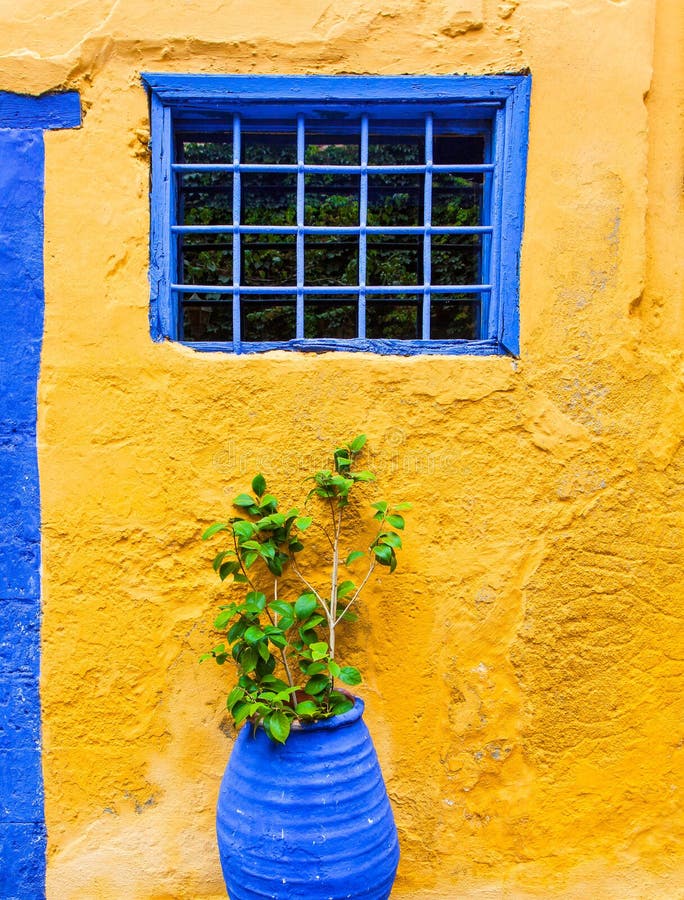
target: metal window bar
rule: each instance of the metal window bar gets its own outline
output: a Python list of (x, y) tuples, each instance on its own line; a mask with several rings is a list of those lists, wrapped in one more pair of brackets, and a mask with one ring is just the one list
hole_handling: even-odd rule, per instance
[[(492, 284), (475, 284), (473, 285), (430, 285), (430, 294), (464, 293), (481, 294), (492, 290)], [(361, 285), (302, 286), (301, 290), (304, 295), (315, 295), (328, 294), (332, 295), (349, 294), (358, 294), (361, 289)], [(173, 283), (170, 288), (179, 293), (188, 293), (203, 292), (221, 294), (230, 294), (234, 292), (234, 287), (223, 285), (193, 285)], [(296, 296), (300, 289), (296, 286), (248, 286), (242, 285), (239, 290), (243, 294), (256, 294), (289, 295)], [(423, 285), (383, 285), (381, 286), (366, 286), (374, 294), (412, 294), (419, 295), (424, 293)]]
[[(389, 174), (422, 174), (426, 168), (423, 164), (401, 165), (384, 165), (324, 165), (303, 163), (302, 168), (297, 164), (239, 164), (239, 171), (247, 173), (267, 173), (272, 172), (288, 174), (298, 174), (301, 170), (305, 173), (332, 174)], [(496, 167), (491, 163), (479, 164), (433, 164), (432, 171), (437, 174), (466, 174), (491, 173)], [(231, 172), (235, 170), (235, 164), (175, 163), (171, 168), (175, 171), (183, 174), (221, 172)]]
[[(233, 265), (233, 286), (173, 283), (169, 286), (179, 299), (182, 313), (183, 304), (207, 302), (183, 299), (183, 295), (199, 292), (221, 295), (232, 294), (233, 350), (239, 354), (241, 346), (241, 296), (293, 296), (296, 301), (296, 339), (304, 338), (305, 300), (306, 295), (333, 296), (357, 294), (357, 331), (359, 339), (366, 337), (366, 292), (370, 286), (374, 295), (410, 295), (422, 297), (419, 331), (423, 340), (430, 341), (431, 296), (451, 293), (479, 295), (481, 300), (480, 337), (488, 338), (488, 299), (493, 287), (490, 282), (497, 252), (494, 236), (498, 224), (496, 204), (500, 189), (500, 182), (493, 163), (435, 165), (433, 154), (434, 125), (432, 112), (424, 117), (425, 163), (420, 165), (369, 165), (369, 120), (367, 114), (362, 116), (360, 126), (360, 165), (318, 165), (305, 163), (305, 120), (303, 114), (297, 117), (297, 164), (249, 164), (241, 162), (241, 118), (236, 112), (233, 116), (233, 164), (173, 163), (169, 168), (180, 175), (194, 173), (233, 172), (232, 225), (190, 225), (172, 224), (170, 229), (175, 240), (185, 234), (228, 234), (232, 229)], [(242, 172), (267, 173), (296, 173), (296, 226), (241, 225), (241, 177)], [(368, 174), (423, 175), (423, 224), (416, 226), (368, 226)], [(306, 226), (305, 221), (305, 173), (359, 175), (359, 226)], [(246, 286), (241, 284), (241, 238), (243, 234), (293, 235), (296, 239), (296, 284), (281, 286)], [(418, 235), (423, 237), (422, 284), (369, 286), (367, 280), (367, 235)], [(304, 285), (306, 235), (358, 235), (358, 285)], [(470, 226), (432, 226), (432, 176), (437, 173), (454, 174), (483, 174), (484, 180), (481, 204), (482, 224)], [(482, 235), (480, 284), (432, 285), (432, 235)], [(491, 143), (487, 141), (485, 160), (493, 158)]]
[(296, 305), (296, 338), (304, 338), (304, 290), (305, 261), (304, 232), (305, 196), (305, 121), (303, 115), (299, 115), (297, 119), (297, 159), (296, 214), (297, 223), (296, 238), (296, 274), (297, 282)]
[(240, 288), (241, 272), (241, 231), (240, 227), (241, 211), (241, 192), (240, 169), (241, 143), (241, 124), (239, 116), (236, 112), (233, 117), (233, 196), (232, 200), (233, 212), (233, 306), (232, 313), (233, 335), (233, 349), (235, 353), (239, 353), (241, 344), (241, 305), (240, 300), (241, 292)]
[[(482, 241), (480, 267), (480, 281), (486, 282), (494, 278), (491, 265), (491, 253), (492, 231), (483, 234)], [(492, 227), (492, 185), (494, 174), (483, 178), (482, 195), (482, 224)], [(491, 292), (486, 292), (481, 295), (479, 315), (479, 337), (486, 338), (490, 336), (488, 325)], [(484, 158), (490, 160), (494, 158), (492, 136), (488, 132), (485, 136)]]
[[(294, 225), (279, 226), (275, 225), (262, 226), (252, 225), (231, 226), (227, 225), (174, 225), (170, 227), (173, 233), (222, 234), (235, 230), (242, 234), (272, 234), (295, 235), (299, 234), (300, 226)], [(494, 225), (480, 225), (478, 226), (430, 226), (431, 234), (490, 234), (494, 229)], [(425, 230), (424, 226), (365, 226), (365, 234), (413, 234), (422, 235)], [(300, 228), (303, 234), (324, 234), (328, 235), (337, 234), (359, 234), (360, 226), (304, 226)]]
[(361, 133), (360, 160), (361, 164), (359, 202), (359, 244), (358, 277), (359, 284), (357, 318), (357, 333), (359, 338), (366, 338), (366, 289), (367, 235), (368, 185), (368, 144), (369, 128), (368, 115), (363, 115), (361, 123)]
[(433, 154), (433, 121), (432, 114), (428, 113), (425, 119), (425, 164), (424, 187), (424, 226), (423, 249), (423, 272), (424, 290), (422, 306), (422, 338), (427, 341), (430, 337), (430, 308), (431, 298), (430, 294), (431, 268), (431, 236), (430, 232), (432, 212), (432, 176)]

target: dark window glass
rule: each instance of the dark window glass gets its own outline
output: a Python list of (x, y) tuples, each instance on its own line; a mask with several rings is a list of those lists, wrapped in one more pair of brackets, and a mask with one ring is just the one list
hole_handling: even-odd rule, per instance
[(233, 281), (233, 267), (232, 234), (182, 234), (179, 239), (179, 257), (183, 283), (202, 285), (231, 285)]
[(368, 285), (382, 286), (403, 285), (416, 285), (422, 282), (423, 262), (423, 243), (421, 235), (372, 235), (367, 236), (367, 273), (366, 280)]
[(200, 134), (178, 134), (178, 161), (182, 163), (209, 164), (231, 164), (233, 160), (233, 140), (232, 131), (224, 131), (206, 135)]
[[(303, 285), (317, 290), (317, 295), (304, 294), (304, 338), (352, 339), (358, 336), (360, 248), (365, 242), (366, 336), (371, 339), (409, 340), (422, 339), (426, 184), (425, 171), (401, 171), (401, 167), (425, 166), (425, 119), (405, 122), (400, 133), (392, 122), (370, 118), (367, 164), (372, 167), (400, 167), (396, 172), (367, 172), (366, 224), (383, 231), (360, 238), (361, 192), (361, 124), (350, 120), (329, 128), (322, 122), (305, 122), (304, 163), (321, 169), (302, 174), (281, 169), (297, 164), (297, 124), (294, 116), (286, 121), (242, 121), (239, 164), (272, 170), (242, 169), (239, 174), (239, 233), (233, 234), (235, 207), (232, 128), (221, 128), (215, 116), (207, 134), (189, 130), (176, 136), (177, 161), (187, 165), (228, 165), (229, 171), (176, 171), (176, 223), (194, 230), (174, 234), (179, 282), (199, 287), (197, 293), (179, 295), (182, 338), (189, 341), (233, 341), (233, 296), (202, 291), (202, 287), (232, 287), (234, 271), (239, 269), (241, 340), (248, 342), (286, 342), (296, 337), (297, 246), (302, 247)], [(486, 172), (433, 172), (429, 191), (431, 224), (436, 228), (480, 226), (489, 220)], [(481, 234), (433, 234), (430, 238), (430, 285), (480, 285), (488, 237)], [(454, 294), (430, 294), (430, 337), (435, 340), (472, 340), (480, 335), (481, 296)], [(485, 161), (486, 137), (461, 134), (436, 116), (432, 150), (434, 165), (480, 165)], [(298, 177), (304, 181), (304, 227), (321, 229), (296, 238)], [(415, 293), (374, 294), (373, 287), (410, 287)], [(256, 294), (240, 289), (290, 288), (285, 294)], [(332, 287), (350, 287), (349, 296), (325, 294)], [(234, 266), (234, 240), (240, 244), (239, 266)], [(420, 229), (417, 233), (395, 233), (394, 228)]]
[(241, 283), (247, 286), (269, 287), (274, 286), (290, 286), (296, 283), (296, 241), (295, 236), (275, 234), (244, 234), (241, 241), (242, 255), (242, 272)]
[(304, 338), (326, 338), (349, 339), (357, 336), (357, 324), (358, 306), (355, 297), (338, 297), (334, 299), (321, 299), (314, 296), (306, 298), (304, 310)]
[(250, 296), (241, 298), (241, 322), (242, 340), (254, 342), (288, 341), (295, 337), (296, 327), (295, 303), (290, 298), (286, 298)]
[(420, 298), (398, 295), (384, 297), (375, 299), (371, 296), (367, 297), (366, 308), (366, 337), (373, 339), (415, 340), (421, 337), (421, 312), (422, 304)]
[(432, 271), (431, 282), (435, 285), (470, 285), (479, 283), (481, 266), (481, 237), (477, 235), (462, 234), (448, 235), (441, 235), (433, 234), (431, 240), (431, 247)]
[(322, 235), (305, 235), (304, 248), (304, 259), (305, 267), (304, 280), (306, 285), (321, 286), (354, 285), (358, 284), (358, 252), (359, 244), (357, 235)]
[(182, 339), (187, 341), (206, 342), (212, 341), (221, 342), (231, 342), (233, 338), (232, 315), (232, 300), (217, 294), (198, 293), (185, 296), (182, 313)]
[(431, 298), (430, 315), (430, 335), (432, 340), (450, 340), (454, 339), (473, 340), (478, 337), (479, 330), (480, 300), (467, 295), (436, 295)]

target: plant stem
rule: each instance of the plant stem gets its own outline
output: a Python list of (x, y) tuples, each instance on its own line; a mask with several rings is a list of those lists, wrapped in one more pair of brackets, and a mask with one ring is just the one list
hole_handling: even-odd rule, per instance
[(373, 558), (369, 567), (368, 571), (351, 599), (347, 604), (341, 614), (336, 618), (335, 625), (336, 625), (341, 621), (346, 613), (354, 603), (364, 587), (373, 571), (376, 566), (376, 560)]
[[(286, 650), (285, 648), (279, 648), (282, 661), (286, 674), (289, 686), (294, 687), (294, 681), (288, 664)], [(274, 602), (278, 601), (278, 579), (274, 577)], [(267, 613), (273, 624), (277, 626), (278, 614), (275, 612), (275, 623), (271, 617), (270, 609), (269, 611), (267, 606), (266, 609)]]
[(257, 591), (256, 587), (250, 578), (244, 565), (240, 555), (239, 548), (235, 534), (234, 530), (232, 533), (236, 554), (237, 559), (243, 574), (253, 591)]
[(291, 568), (300, 581), (305, 585), (316, 598), (322, 607), (329, 622), (330, 620), (330, 611), (324, 599), (320, 593), (300, 572), (296, 564), (294, 554), (290, 557), (291, 564)]
[[(242, 572), (251, 588), (256, 592), (257, 588), (249, 577), (240, 555), (235, 533), (233, 531), (233, 539), (237, 558)], [(279, 648), (281, 657), (288, 681), (290, 687), (294, 687), (294, 683), (287, 660), (286, 653), (284, 648)], [(272, 625), (276, 624), (267, 605), (266, 608), (266, 613)], [(274, 600), (277, 600), (277, 578), (274, 578)]]
[(339, 546), (343, 513), (343, 508), (339, 505), (337, 519), (335, 518), (333, 502), (331, 498), (331, 509), (335, 531), (333, 546), (333, 553), (331, 577), (330, 613), (329, 622), (329, 653), (330, 659), (334, 659), (335, 651), (335, 628), (338, 620), (337, 617), (337, 585), (339, 561)]

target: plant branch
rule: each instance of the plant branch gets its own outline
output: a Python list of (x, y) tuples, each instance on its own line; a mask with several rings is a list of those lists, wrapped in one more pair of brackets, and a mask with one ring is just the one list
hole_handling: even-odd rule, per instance
[(335, 648), (335, 628), (338, 622), (337, 615), (337, 583), (339, 563), (339, 546), (343, 514), (343, 507), (339, 506), (338, 511), (339, 514), (336, 521), (334, 513), (334, 506), (331, 499), (331, 508), (335, 530), (331, 578), (330, 614), (329, 621), (329, 646), (330, 658), (334, 660)]
[(333, 541), (330, 536), (327, 529), (319, 523), (314, 522), (313, 524), (321, 530), (325, 536), (327, 540), (330, 545), (331, 549), (334, 549)]
[(300, 572), (296, 564), (294, 554), (290, 557), (291, 561), (291, 566), (292, 570), (301, 582), (313, 593), (317, 600), (321, 605), (329, 622), (330, 620), (330, 611), (327, 604), (320, 593)]
[(233, 538), (236, 554), (237, 559), (243, 574), (253, 591), (257, 591), (256, 587), (250, 578), (245, 567), (239, 551), (239, 548), (235, 534), (233, 530)]
[(368, 570), (364, 578), (349, 602), (348, 602), (343, 611), (335, 621), (335, 625), (339, 624), (339, 623), (358, 597), (369, 579), (377, 564), (375, 558), (373, 557)]

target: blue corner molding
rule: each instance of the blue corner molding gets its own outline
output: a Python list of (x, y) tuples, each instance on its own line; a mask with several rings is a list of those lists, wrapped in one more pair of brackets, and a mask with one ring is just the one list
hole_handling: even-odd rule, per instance
[(41, 720), (39, 690), (41, 596), (40, 591), (40, 500), (36, 444), (36, 396), (43, 328), (44, 292), (43, 264), (44, 130), (79, 127), (81, 119), (79, 94), (73, 92), (32, 97), (0, 92), (0, 302), (0, 625), (0, 896), (5, 900), (37, 900), (45, 896), (45, 831), (41, 758)]

